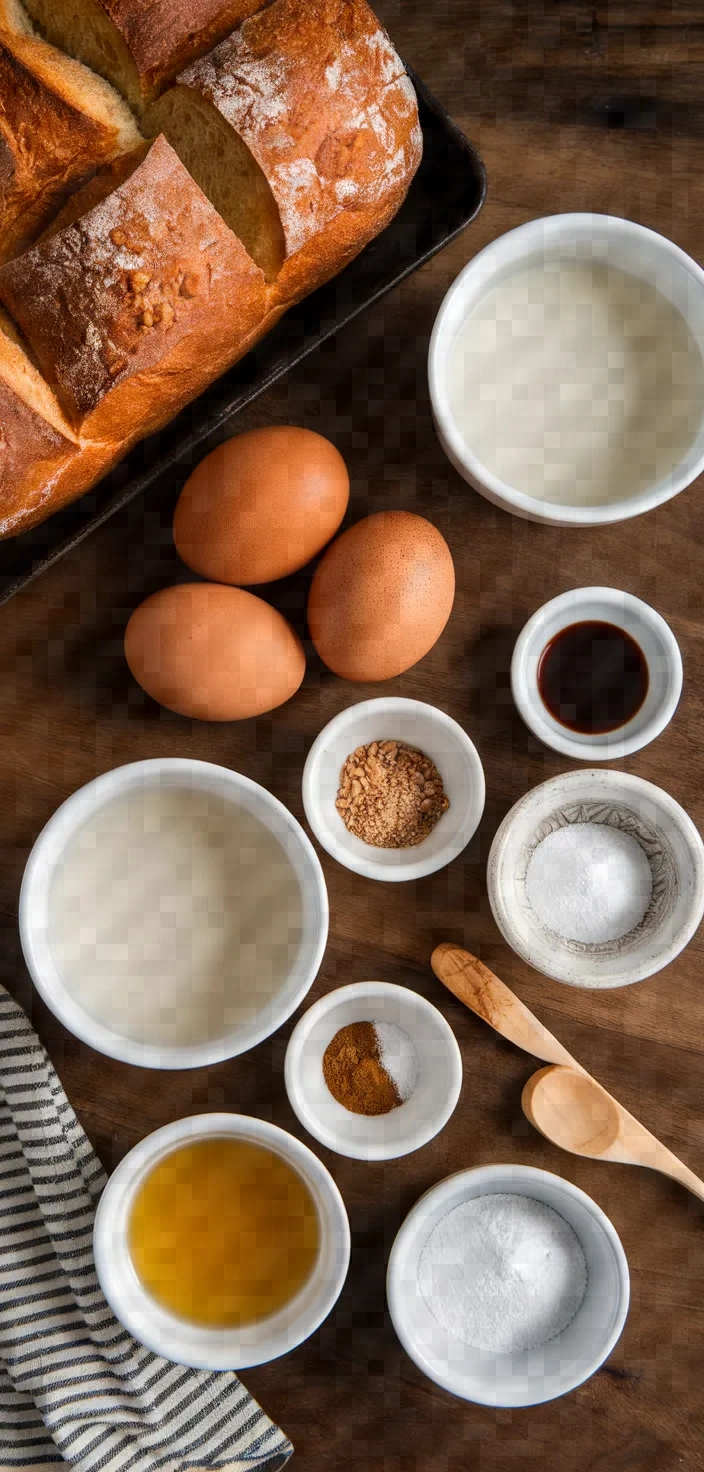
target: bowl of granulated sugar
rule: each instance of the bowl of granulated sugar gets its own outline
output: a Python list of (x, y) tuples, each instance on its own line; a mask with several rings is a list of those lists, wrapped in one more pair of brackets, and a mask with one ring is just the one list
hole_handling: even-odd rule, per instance
[(515, 1165), (496, 1165), (458, 1172), (429, 1190), (414, 1206), (396, 1236), (387, 1267), (387, 1299), (394, 1328), (406, 1352), (425, 1375), (446, 1390), (466, 1400), (497, 1407), (524, 1407), (555, 1399), (582, 1384), (604, 1363), (620, 1337), (629, 1307), (629, 1271), (623, 1247), (611, 1222), (590, 1197), (566, 1180), (539, 1169)]
[(614, 770), (596, 769), (565, 773), (534, 788), (514, 805), (501, 823), (490, 850), (487, 874), (488, 893), (494, 917), (505, 939), (520, 956), (545, 975), (572, 985), (593, 988), (612, 988), (638, 982), (661, 970), (687, 946), (704, 916), (704, 846), (697, 828), (682, 807), (666, 792), (641, 778)]

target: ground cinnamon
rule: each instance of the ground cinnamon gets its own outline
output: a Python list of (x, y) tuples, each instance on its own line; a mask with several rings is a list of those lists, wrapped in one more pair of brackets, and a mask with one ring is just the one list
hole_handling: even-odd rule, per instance
[(370, 1116), (386, 1114), (403, 1102), (395, 1083), (381, 1063), (378, 1037), (373, 1022), (361, 1021), (346, 1026), (338, 1030), (326, 1049), (323, 1058), (323, 1074), (328, 1088), (335, 1099), (351, 1112)]

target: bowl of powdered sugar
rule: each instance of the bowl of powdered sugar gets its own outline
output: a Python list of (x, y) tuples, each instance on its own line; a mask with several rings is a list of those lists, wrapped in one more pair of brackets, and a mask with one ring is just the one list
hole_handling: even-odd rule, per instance
[(573, 985), (606, 989), (638, 982), (662, 969), (688, 944), (704, 915), (704, 844), (691, 819), (671, 796), (652, 784), (626, 773), (595, 769), (564, 774), (536, 787), (516, 803), (500, 825), (489, 855), (487, 884), (494, 917), (505, 939), (519, 955), (544, 974)]
[(394, 1328), (407, 1353), (428, 1377), (452, 1393), (478, 1403), (509, 1408), (537, 1404), (565, 1394), (588, 1379), (611, 1353), (623, 1329), (629, 1305), (629, 1273), (624, 1251), (612, 1224), (592, 1199), (570, 1183), (547, 1172), (530, 1167), (497, 1165), (459, 1172), (429, 1190), (414, 1207), (398, 1233), (389, 1260), (386, 1292)]

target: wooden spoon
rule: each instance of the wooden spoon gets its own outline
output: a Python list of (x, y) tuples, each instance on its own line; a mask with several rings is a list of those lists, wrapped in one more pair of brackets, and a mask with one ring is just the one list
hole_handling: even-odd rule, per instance
[(500, 1034), (522, 1049), (550, 1063), (567, 1065), (579, 1072), (584, 1072), (581, 1066), (549, 1031), (498, 977), (470, 953), (449, 943), (441, 943), (431, 955), (431, 965), (437, 977), (456, 997)]
[(589, 1075), (570, 1066), (551, 1066), (538, 1071), (527, 1081), (522, 1096), (522, 1107), (529, 1121), (551, 1142), (570, 1152), (591, 1158), (642, 1166), (659, 1171), (679, 1182), (704, 1202), (704, 1183)]

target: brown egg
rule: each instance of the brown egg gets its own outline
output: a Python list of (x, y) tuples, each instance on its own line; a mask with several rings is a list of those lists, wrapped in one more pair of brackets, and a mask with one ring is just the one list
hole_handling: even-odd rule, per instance
[(279, 579), (301, 568), (327, 544), (344, 518), (349, 496), (349, 476), (341, 454), (330, 441), (309, 430), (291, 425), (249, 431), (217, 447), (196, 467), (184, 487), (176, 507), (173, 525), (174, 544), (186, 565), (206, 578), (225, 583), (252, 585)]
[(125, 634), (125, 655), (132, 674), (145, 691), (161, 704), (182, 715), (210, 721), (234, 721), (262, 714), (284, 703), (298, 690), (305, 671), (305, 658), (301, 642), (281, 614), (259, 598), (240, 589), (207, 583), (191, 583), (168, 588), (147, 598), (131, 615)]
[(411, 667), (429, 651), (445, 627), (453, 606), (455, 581), (451, 552), (439, 531), (424, 518), (403, 510), (378, 513), (355, 524), (329, 547), (316, 570), (310, 592), (308, 607), (309, 630), (322, 661), (341, 677), (360, 682), (385, 680)]

